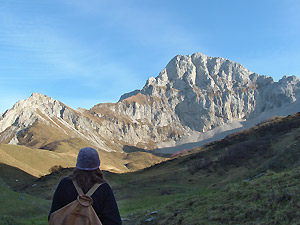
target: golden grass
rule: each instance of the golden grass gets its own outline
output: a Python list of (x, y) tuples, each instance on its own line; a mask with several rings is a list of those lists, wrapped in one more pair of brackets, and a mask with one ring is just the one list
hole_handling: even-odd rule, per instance
[[(62, 142), (57, 146), (55, 151), (52, 151), (40, 149), (33, 149), (28, 147), (15, 145), (0, 144), (0, 162), (7, 165), (18, 168), (31, 175), (38, 177), (48, 174), (51, 167), (60, 165), (65, 168), (71, 167), (75, 167), (77, 155), (80, 148), (90, 146), (85, 143), (81, 143), (80, 140), (75, 139), (72, 141), (68, 141)], [(109, 152), (98, 150), (101, 161), (101, 169), (117, 173), (121, 173), (134, 171), (148, 167), (160, 162), (165, 159), (149, 153), (141, 152), (124, 153), (114, 152)]]
[(29, 147), (35, 148), (39, 148), (50, 143), (54, 141), (67, 139), (68, 135), (63, 132), (60, 128), (52, 126), (47, 125), (47, 124), (42, 122), (36, 121), (34, 124), (27, 129), (23, 131), (20, 135), (18, 135), (19, 144), (21, 145), (25, 145)]
[(58, 153), (45, 150), (37, 149), (33, 149), (23, 146), (17, 146), (13, 145), (1, 144), (0, 147), (0, 162), (7, 165), (11, 166), (16, 167), (36, 177), (39, 177), (49, 173), (49, 169), (53, 166), (58, 165), (62, 165), (65, 167), (74, 167), (76, 160), (76, 155), (69, 153)]

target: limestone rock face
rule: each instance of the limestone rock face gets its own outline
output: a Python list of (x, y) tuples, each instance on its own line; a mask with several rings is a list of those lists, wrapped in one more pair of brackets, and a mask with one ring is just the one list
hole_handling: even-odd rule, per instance
[(106, 103), (97, 105), (89, 110), (73, 110), (62, 103), (49, 97), (35, 93), (28, 99), (17, 102), (13, 108), (5, 112), (0, 118), (0, 142), (18, 143), (18, 133), (34, 124), (37, 120), (59, 128), (68, 136), (82, 138), (107, 151), (122, 151), (125, 146), (133, 146), (148, 149), (156, 148), (162, 142), (178, 141), (187, 136), (200, 134), (215, 128), (240, 120), (248, 120), (258, 118), (262, 113), (286, 107), (300, 99), (300, 80), (295, 76), (284, 77), (276, 83), (271, 77), (259, 75), (250, 71), (240, 64), (220, 57), (210, 57), (200, 53), (186, 56), (177, 56), (173, 58), (157, 77), (150, 77), (143, 88), (123, 95), (117, 103)]
[[(209, 57), (200, 53), (196, 53), (191, 56), (177, 56), (171, 60), (165, 69), (155, 78), (153, 77), (149, 78), (144, 88), (139, 92), (144, 95), (160, 99), (167, 115), (164, 115), (160, 110), (159, 114), (156, 109), (152, 108), (152, 112), (159, 115), (154, 123), (161, 124), (163, 120), (168, 124), (175, 122), (181, 125), (182, 133), (187, 134), (189, 130), (204, 132), (213, 128), (241, 119), (245, 119), (254, 118), (264, 111), (278, 108), (296, 101), (299, 97), (300, 85), (299, 78), (294, 76), (288, 77), (284, 77), (278, 82), (274, 82), (271, 77), (261, 76), (248, 70), (240, 64), (218, 57)], [(173, 119), (166, 121), (166, 117)]]

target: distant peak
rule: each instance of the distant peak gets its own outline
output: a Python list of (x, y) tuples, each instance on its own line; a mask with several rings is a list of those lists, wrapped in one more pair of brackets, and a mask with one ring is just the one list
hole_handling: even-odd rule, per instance
[(31, 96), (23, 100), (18, 101), (13, 107), (14, 109), (18, 108), (20, 109), (29, 107), (33, 108), (37, 108), (41, 106), (42, 105), (46, 106), (44, 105), (54, 104), (55, 102), (59, 103), (60, 102), (50, 97), (43, 94), (37, 93), (35, 92), (31, 94)]
[(137, 89), (133, 91), (128, 93), (123, 94), (120, 98), (119, 101), (121, 101), (130, 97), (136, 95), (141, 92), (141, 91)]
[(53, 98), (43, 94), (38, 93), (34, 92), (36, 93), (32, 93), (32, 95), (24, 101), (32, 101), (47, 102), (52, 102), (56, 100), (54, 99)]
[(33, 93), (32, 93), (30, 97), (36, 98), (47, 97), (49, 97), (40, 93), (35, 92)]
[(201, 56), (204, 57), (202, 56), (206, 57), (210, 57), (202, 53), (198, 52), (197, 52), (193, 54), (192, 53), (192, 57), (196, 57), (194, 56), (199, 57)]

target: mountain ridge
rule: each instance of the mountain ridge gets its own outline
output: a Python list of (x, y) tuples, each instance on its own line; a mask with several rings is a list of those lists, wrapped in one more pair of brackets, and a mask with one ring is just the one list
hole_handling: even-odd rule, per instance
[[(119, 101), (115, 103), (100, 103), (89, 109), (72, 109), (61, 102), (45, 95), (34, 93), (28, 99), (19, 101), (15, 105), (0, 116), (0, 143), (19, 144), (45, 149), (50, 146), (57, 146), (69, 139), (80, 139), (102, 151), (111, 152), (122, 152), (126, 149), (135, 148), (150, 150), (186, 143), (194, 136), (194, 140), (199, 140), (199, 137), (209, 131), (227, 126), (228, 131), (234, 128), (230, 124), (251, 120), (258, 122), (262, 114), (266, 115), (271, 112), (275, 115), (283, 113), (283, 109), (287, 109), (283, 114), (290, 114), (300, 111), (300, 107), (294, 104), (300, 99), (300, 80), (295, 76), (284, 76), (276, 83), (273, 78), (251, 72), (241, 64), (219, 57), (210, 57), (198, 52), (192, 55), (178, 55), (172, 59), (156, 78), (150, 77), (142, 89), (127, 93), (121, 96)], [(51, 130), (58, 135), (54, 139), (46, 134), (39, 134), (38, 127)], [(295, 107), (289, 107), (292, 103)], [(77, 145), (70, 141), (73, 146)], [(244, 126), (240, 123), (240, 127)]]

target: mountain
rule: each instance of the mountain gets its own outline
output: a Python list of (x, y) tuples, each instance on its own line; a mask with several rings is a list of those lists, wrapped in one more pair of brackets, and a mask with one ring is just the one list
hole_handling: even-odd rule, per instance
[[(123, 141), (142, 148), (149, 149), (160, 147), (168, 147), (180, 144), (199, 141), (208, 138), (202, 136), (209, 131), (213, 131), (211, 136), (225, 131), (243, 127), (249, 127), (254, 124), (273, 115), (286, 115), (297, 112), (300, 108), (298, 103), (300, 91), (300, 82), (296, 76), (284, 77), (276, 83), (271, 77), (257, 75), (239, 64), (222, 58), (210, 57), (197, 53), (190, 56), (177, 56), (170, 61), (165, 69), (155, 78), (149, 78), (142, 90), (137, 90), (123, 95), (116, 104), (98, 104), (90, 110), (95, 116), (112, 121), (109, 125), (114, 133), (119, 133)], [(122, 126), (120, 131), (120, 121)]]
[[(150, 160), (145, 164), (149, 165), (152, 158), (147, 151), (159, 148), (166, 148), (182, 144), (181, 149), (185, 148), (185, 143), (195, 142), (196, 146), (206, 139), (213, 140), (213, 136), (219, 138), (228, 133), (254, 124), (273, 115), (286, 115), (300, 111), (300, 80), (295, 76), (285, 76), (276, 83), (271, 77), (259, 75), (250, 71), (240, 64), (220, 57), (210, 57), (200, 53), (196, 53), (192, 55), (174, 57), (156, 78), (150, 77), (143, 88), (123, 95), (118, 102), (98, 104), (89, 110), (83, 109), (74, 110), (60, 102), (42, 94), (35, 93), (27, 99), (20, 101), (0, 116), (0, 143), (24, 145), (31, 148), (44, 149), (60, 152), (67, 152), (78, 148), (79, 143), (89, 144), (106, 153), (130, 153), (143, 152)], [(142, 158), (135, 158), (136, 163)], [(131, 165), (129, 160), (126, 166)]]
[[(102, 140), (98, 133), (95, 137), (95, 131), (91, 128), (93, 125), (93, 121), (89, 120), (88, 116), (84, 116), (84, 111), (76, 111), (70, 108), (59, 101), (53, 99), (53, 98), (37, 93), (33, 93), (29, 98), (18, 102), (14, 105), (12, 109), (6, 111), (1, 117), (0, 125), (1, 135), (1, 142), (6, 142), (10, 144), (22, 144), (29, 145), (31, 147), (35, 147), (42, 148), (51, 143), (59, 138), (61, 139), (76, 138), (82, 138), (107, 151), (112, 151)], [(33, 127), (40, 127), (41, 134), (40, 134), (42, 141), (37, 139), (39, 138), (34, 135), (28, 135)], [(43, 125), (51, 128), (44, 129), (43, 130)]]
[[(77, 153), (80, 148), (87, 146), (92, 146), (100, 150), (100, 156), (104, 163), (101, 165), (102, 169), (117, 172), (126, 172), (139, 169), (150, 166), (154, 163), (160, 162), (163, 158), (146, 152), (128, 153), (123, 152), (121, 144), (115, 145), (110, 144), (113, 141), (102, 138), (101, 133), (97, 132), (101, 126), (101, 120), (96, 118), (86, 110), (74, 110), (60, 102), (50, 97), (37, 93), (33, 93), (28, 99), (22, 100), (16, 103), (12, 109), (6, 111), (0, 118), (0, 143), (4, 143), (0, 147), (0, 163), (4, 163), (11, 166), (15, 166), (35, 176), (44, 175), (52, 166), (61, 165), (65, 167), (75, 165)], [(43, 154), (42, 159), (49, 158), (48, 162), (41, 166), (32, 162), (41, 160), (40, 154)], [(13, 149), (5, 144), (26, 146), (34, 149), (30, 151), (25, 148), (21, 148), (17, 146)], [(37, 149), (51, 150), (38, 154)], [(28, 154), (24, 158), (24, 151), (32, 154)]]

